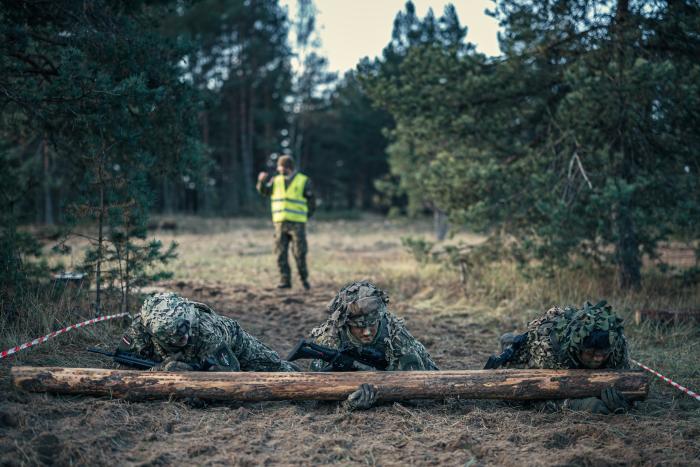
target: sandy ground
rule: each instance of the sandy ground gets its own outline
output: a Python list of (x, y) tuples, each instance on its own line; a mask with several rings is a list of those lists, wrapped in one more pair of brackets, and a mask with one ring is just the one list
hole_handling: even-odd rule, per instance
[[(345, 413), (334, 403), (300, 402), (239, 403), (196, 406), (177, 401), (131, 402), (101, 398), (20, 393), (11, 387), (8, 375), (10, 362), (4, 360), (0, 367), (0, 465), (293, 465), (571, 465), (594, 466), (621, 465), (700, 465), (700, 424), (688, 409), (696, 403), (655, 384), (649, 399), (627, 415), (598, 416), (569, 413), (547, 413), (499, 402), (454, 400), (385, 404), (366, 412)], [(309, 294), (296, 289), (284, 291), (247, 284), (233, 285), (213, 280), (205, 282), (177, 279), (161, 285), (213, 306), (218, 312), (238, 319), (243, 327), (284, 355), (324, 317), (324, 307), (342, 283), (318, 278)], [(396, 300), (390, 308), (405, 319), (410, 330), (430, 351), (436, 362), (444, 369), (480, 368), (493, 349), (500, 330), (475, 320), (468, 309), (448, 315), (431, 313), (423, 306), (415, 308), (410, 301)], [(47, 361), (51, 349), (31, 351), (21, 358), (23, 364), (55, 364), (62, 361), (80, 363), (71, 366), (110, 366), (105, 360), (80, 353), (79, 343), (59, 347), (62, 355)], [(120, 330), (114, 325), (114, 343)]]

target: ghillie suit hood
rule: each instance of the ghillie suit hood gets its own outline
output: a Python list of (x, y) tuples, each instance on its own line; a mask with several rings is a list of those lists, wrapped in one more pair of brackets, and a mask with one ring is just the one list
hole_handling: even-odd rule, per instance
[(532, 368), (573, 369), (582, 367), (579, 357), (585, 339), (595, 331), (607, 332), (611, 350), (611, 354), (605, 364), (605, 368), (629, 368), (627, 345), (623, 330), (622, 320), (604, 300), (594, 305), (587, 301), (580, 309), (570, 306), (563, 308), (555, 307), (550, 309), (541, 317), (528, 323), (526, 344), (516, 352), (513, 364)]
[(150, 296), (144, 302), (140, 311), (139, 320), (149, 333), (163, 345), (169, 348), (180, 336), (180, 331), (185, 324), (191, 336), (198, 330), (200, 312), (211, 313), (212, 311), (207, 305), (191, 301), (172, 292), (165, 292)]
[[(364, 346), (351, 335), (348, 329), (348, 321), (350, 317), (349, 305), (359, 300), (376, 297), (380, 304), (380, 324), (374, 342), (365, 346), (380, 347), (384, 351), (390, 369), (399, 369), (404, 363), (424, 367), (420, 369), (430, 370), (438, 369), (425, 349), (410, 333), (405, 327), (404, 320), (389, 312), (387, 308), (389, 297), (387, 293), (370, 282), (365, 280), (351, 283), (343, 287), (329, 303), (327, 307), (329, 318), (320, 326), (312, 330), (312, 336), (316, 342), (336, 348), (341, 348), (345, 346)], [(417, 363), (409, 363), (408, 358), (413, 358)]]
[(607, 332), (611, 351), (606, 367), (618, 368), (628, 364), (627, 346), (622, 323), (623, 319), (619, 317), (604, 300), (594, 305), (589, 302), (585, 303), (582, 308), (566, 307), (561, 318), (555, 323), (555, 331), (560, 347), (560, 355), (569, 359), (578, 365), (582, 364), (577, 357), (584, 348), (583, 342), (595, 331), (602, 331)]
[(328, 320), (334, 322), (339, 328), (345, 325), (348, 320), (349, 314), (349, 305), (363, 299), (372, 297), (376, 297), (383, 305), (380, 313), (386, 314), (389, 301), (389, 297), (387, 293), (370, 282), (365, 280), (351, 283), (343, 287), (329, 303), (326, 308), (329, 315)]

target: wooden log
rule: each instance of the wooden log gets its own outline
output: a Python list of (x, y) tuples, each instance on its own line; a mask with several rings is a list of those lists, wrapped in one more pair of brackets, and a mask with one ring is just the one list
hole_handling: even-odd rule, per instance
[(632, 400), (645, 399), (649, 389), (649, 379), (643, 371), (543, 370), (472, 370), (425, 372), (351, 372), (343, 373), (321, 372), (280, 373), (264, 372), (151, 372), (105, 369), (15, 366), (11, 371), (13, 385), (28, 391), (91, 395), (135, 399), (179, 398), (192, 397), (209, 400), (258, 401), (281, 400), (343, 400), (363, 382), (378, 386), (380, 400), (463, 398), (468, 399), (534, 400), (574, 398), (598, 396), (604, 387), (614, 386)]

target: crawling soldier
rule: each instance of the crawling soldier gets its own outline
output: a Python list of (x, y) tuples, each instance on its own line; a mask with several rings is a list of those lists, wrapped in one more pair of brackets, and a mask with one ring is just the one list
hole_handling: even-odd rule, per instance
[[(530, 322), (526, 333), (518, 335), (508, 333), (501, 336), (501, 349), (503, 353), (497, 357), (491, 357), (486, 365), (485, 369), (494, 369), (502, 365), (506, 367), (538, 369), (630, 369), (626, 339), (623, 332), (622, 319), (603, 301), (595, 305), (587, 302), (581, 309), (567, 307), (563, 309), (556, 307), (549, 310), (541, 317)], [(624, 395), (612, 386), (603, 390), (599, 397), (593, 397), (560, 401), (547, 401), (546, 408), (553, 409), (567, 408), (571, 410), (605, 414), (626, 412), (630, 406)]]
[(120, 345), (120, 350), (134, 353), (146, 358), (160, 362), (153, 370), (178, 371), (198, 370), (221, 371), (298, 371), (294, 365), (281, 359), (277, 353), (242, 329), (234, 319), (218, 315), (207, 305), (191, 301), (172, 293), (160, 293), (146, 299), (141, 310), (123, 336)]
[[(424, 346), (409, 333), (402, 320), (387, 310), (389, 298), (385, 292), (368, 281), (360, 281), (344, 286), (329, 304), (327, 310), (330, 316), (323, 324), (312, 331), (312, 336), (317, 344), (337, 349), (352, 347), (360, 349), (372, 349), (386, 358), (386, 371), (404, 371), (439, 370)], [(350, 410), (370, 408), (377, 401), (378, 391), (374, 386), (363, 384), (359, 389), (350, 395), (343, 405)], [(318, 371), (325, 369), (327, 363), (321, 360), (314, 360), (311, 364), (311, 370)]]

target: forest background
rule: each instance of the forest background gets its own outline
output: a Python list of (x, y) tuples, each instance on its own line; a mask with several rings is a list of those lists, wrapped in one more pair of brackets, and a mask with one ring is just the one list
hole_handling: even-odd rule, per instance
[[(42, 257), (50, 243), (56, 252), (69, 252), (69, 238), (82, 237), (90, 244), (79, 268), (97, 284), (95, 306), (100, 310), (100, 287), (117, 288), (127, 309), (130, 290), (166, 276), (151, 266), (172, 260), (177, 250), (148, 237), (149, 218), (152, 214), (215, 216), (264, 216), (268, 206), (254, 191), (256, 173), (274, 168), (274, 157), (291, 153), (313, 181), (321, 201), (320, 215), (347, 216), (349, 211), (368, 210), (391, 216), (435, 216), (437, 239), (464, 228), (485, 235), (485, 243), (436, 250), (431, 240), (408, 238), (403, 242), (420, 259), (473, 268), (492, 261), (513, 260), (525, 274), (548, 274), (557, 267), (584, 268), (594, 274), (614, 273), (619, 289), (638, 289), (644, 273), (659, 274), (682, 287), (695, 285), (699, 279), (697, 234), (700, 215), (700, 160), (697, 151), (700, 134), (700, 8), (695, 1), (496, 0), (490, 13), (499, 20), (501, 56), (491, 57), (478, 53), (452, 6), (419, 18), (411, 1), (396, 15), (392, 37), (380, 57), (364, 60), (342, 77), (329, 73), (320, 49), (312, 0), (298, 0), (293, 18), (274, 0), (41, 2), (2, 1), (0, 61), (0, 292), (4, 311), (50, 272)], [(693, 263), (681, 269), (666, 264), (658, 251), (671, 243), (682, 244), (696, 255)], [(66, 268), (65, 264), (53, 264), (54, 273)]]

